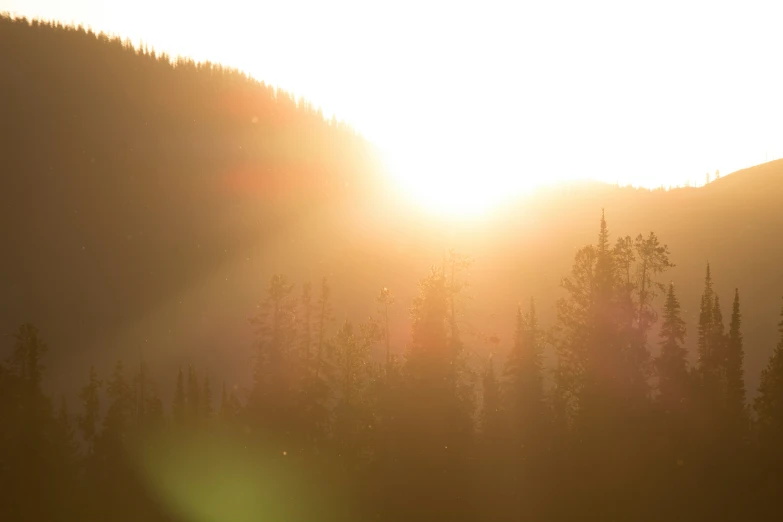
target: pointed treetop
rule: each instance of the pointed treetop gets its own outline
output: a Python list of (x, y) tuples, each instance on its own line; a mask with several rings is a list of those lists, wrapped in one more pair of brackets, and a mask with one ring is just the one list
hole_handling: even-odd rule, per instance
[(779, 323), (778, 324), (778, 330), (781, 336), (780, 339), (779, 345), (783, 350), (783, 307), (781, 307), (781, 314), (780, 312), (781, 319)]
[(602, 207), (602, 212), (600, 224), (599, 239), (598, 244), (599, 254), (604, 254), (609, 251), (609, 234), (607, 225), (605, 217), (605, 212)]

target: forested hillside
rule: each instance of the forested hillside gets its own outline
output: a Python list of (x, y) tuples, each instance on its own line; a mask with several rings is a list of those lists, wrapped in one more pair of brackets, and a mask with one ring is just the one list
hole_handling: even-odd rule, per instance
[(0, 316), (4, 331), (23, 317), (48, 324), (71, 350), (126, 325), (231, 259), (244, 258), (248, 249), (291, 223), (310, 219), (324, 208), (360, 194), (378, 170), (370, 145), (347, 126), (335, 120), (328, 121), (308, 103), (236, 71), (137, 49), (117, 38), (57, 24), (0, 17), (0, 136), (0, 187), (3, 254), (0, 264)]

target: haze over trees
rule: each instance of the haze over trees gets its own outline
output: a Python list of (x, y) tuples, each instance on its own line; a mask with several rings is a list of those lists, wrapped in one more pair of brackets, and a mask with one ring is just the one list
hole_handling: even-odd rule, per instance
[(0, 214), (5, 247), (0, 265), (0, 326), (8, 333), (0, 347), (0, 521), (423, 520), (778, 520), (783, 477), (783, 325), (779, 198), (780, 162), (715, 179), (703, 188), (651, 191), (596, 185), (545, 188), (476, 228), (445, 225), (390, 207), (373, 148), (341, 122), (327, 121), (306, 102), (221, 66), (168, 58), (109, 37), (66, 26), (0, 17), (0, 49), (27, 50), (0, 54), (0, 169)]
[[(689, 365), (682, 344), (687, 334), (674, 284), (661, 284), (672, 263), (668, 248), (654, 235), (612, 239), (603, 215), (597, 242), (576, 252), (554, 326), (540, 326), (534, 301), (517, 309), (515, 331), (506, 360), (472, 364), (460, 331), (469, 258), (451, 253), (419, 282), (419, 294), (410, 306), (411, 326), (402, 357), (372, 357), (385, 353), (385, 305), (358, 324), (332, 321), (331, 286), (323, 279), (313, 310), (313, 288), (307, 282), (299, 295), (283, 274), (272, 277), (251, 322), (256, 332), (252, 355), (253, 379), (238, 390), (221, 385), (219, 399), (213, 396), (208, 369), (178, 369), (172, 399), (161, 398), (144, 362), (127, 366), (120, 360), (103, 379), (90, 367), (75, 408), (53, 400), (42, 391), (48, 346), (35, 326), (23, 323), (15, 334), (12, 355), (0, 366), (5, 520), (218, 520), (225, 512), (238, 519), (317, 520), (517, 520), (634, 519), (649, 520), (773, 520), (778, 514), (781, 465), (779, 442), (783, 420), (780, 354), (783, 336), (762, 375), (754, 405), (747, 403), (744, 382), (740, 297), (736, 291), (727, 330), (709, 265), (706, 269), (698, 332), (699, 360)], [(551, 380), (543, 361), (544, 346), (553, 345), (557, 355)], [(655, 294), (663, 298), (660, 329), (651, 332), (658, 319)], [(390, 304), (388, 288), (377, 301)]]

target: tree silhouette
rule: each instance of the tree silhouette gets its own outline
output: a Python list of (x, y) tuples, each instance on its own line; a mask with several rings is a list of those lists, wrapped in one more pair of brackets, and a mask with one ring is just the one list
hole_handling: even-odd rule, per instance
[(661, 353), (657, 360), (657, 368), (659, 380), (659, 400), (665, 410), (678, 409), (688, 394), (689, 384), (689, 378), (687, 362), (687, 353), (683, 345), (686, 333), (685, 323), (681, 316), (680, 305), (674, 290), (674, 284), (670, 282), (663, 310), (663, 320), (660, 332)]

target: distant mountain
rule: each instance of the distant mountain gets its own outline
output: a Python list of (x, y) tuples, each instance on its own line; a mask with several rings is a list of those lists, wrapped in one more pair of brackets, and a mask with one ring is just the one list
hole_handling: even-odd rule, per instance
[(576, 248), (596, 240), (601, 209), (605, 208), (612, 238), (654, 231), (670, 248), (676, 267), (664, 276), (675, 283), (688, 321), (690, 347), (695, 343), (695, 322), (706, 263), (710, 261), (726, 317), (734, 287), (739, 287), (743, 307), (747, 382), (753, 395), (761, 368), (774, 347), (783, 286), (783, 161), (773, 162), (722, 177), (704, 187), (653, 191), (587, 182), (540, 189), (488, 217), (468, 222), (439, 221), (406, 204), (385, 182), (372, 147), (345, 125), (325, 120), (306, 103), (233, 70), (138, 51), (116, 39), (69, 27), (2, 17), (0, 23), (0, 65), (0, 237), (0, 330), (10, 333), (21, 321), (34, 321), (51, 346), (50, 365), (68, 369), (51, 385), (64, 388), (82, 380), (91, 361), (105, 368), (117, 359), (143, 356), (164, 372), (186, 359), (208, 366), (222, 378), (243, 381), (253, 333), (247, 322), (272, 273), (285, 272), (293, 283), (331, 278), (338, 318), (365, 316), (374, 312), (373, 297), (386, 285), (398, 296), (393, 312), (393, 346), (400, 352), (407, 341), (407, 312), (419, 278), (451, 247), (475, 258), (462, 328), (477, 357), (485, 352), (484, 336), (496, 332), (507, 349), (516, 303), (535, 296), (544, 326), (552, 325), (560, 279), (568, 273)]

